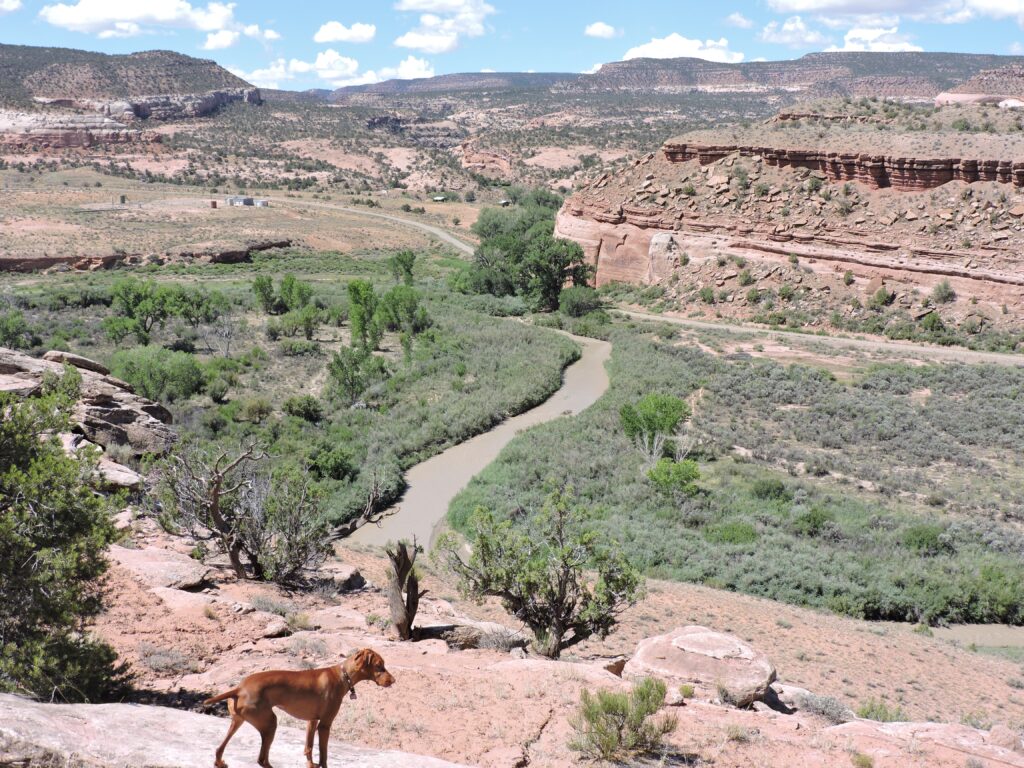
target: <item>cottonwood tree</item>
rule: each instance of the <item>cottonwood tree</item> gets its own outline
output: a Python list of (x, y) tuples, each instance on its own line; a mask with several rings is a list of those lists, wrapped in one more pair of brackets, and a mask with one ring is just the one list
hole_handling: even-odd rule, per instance
[(252, 578), (282, 583), (292, 580), (304, 569), (314, 568), (323, 562), (330, 550), (328, 522), (322, 508), (322, 493), (305, 473), (273, 473), (265, 466), (270, 456), (252, 442), (233, 455), (227, 450), (211, 451), (192, 445), (172, 455), (162, 470), (160, 496), (173, 524), (203, 543), (211, 542), (220, 551), (227, 555), (232, 568), (240, 579)]
[(353, 280), (348, 285), (348, 292), (350, 304), (349, 313), (352, 345), (368, 352), (376, 348), (380, 340), (380, 331), (375, 321), (378, 301), (373, 285), (369, 281), (363, 280)]
[[(535, 635), (534, 647), (540, 654), (557, 659), (562, 651), (594, 635), (603, 638), (611, 632), (623, 610), (636, 603), (642, 592), (642, 577), (619, 551), (607, 545), (588, 527), (589, 511), (573, 503), (573, 491), (567, 487), (554, 490), (537, 513), (521, 524), (497, 519), (492, 512), (479, 507), (470, 519), (469, 558), (464, 560), (462, 543), (451, 533), (440, 539), (435, 557), (458, 578), (461, 593), (478, 601), (488, 596), (500, 597), (506, 610), (527, 624)], [(592, 582), (587, 579), (588, 570), (593, 572)]]
[(680, 425), (690, 418), (691, 412), (686, 402), (673, 396), (654, 393), (641, 398), (636, 404), (625, 404), (620, 410), (620, 419), (625, 433), (644, 454), (651, 465), (663, 456), (667, 441), (675, 435)]
[(417, 554), (421, 553), (423, 548), (418, 546), (414, 537), (412, 544), (402, 540), (393, 546), (389, 545), (385, 550), (390, 562), (388, 577), (389, 606), (391, 622), (402, 641), (406, 641), (412, 638), (413, 624), (420, 599), (428, 590), (419, 590), (418, 576), (414, 567)]

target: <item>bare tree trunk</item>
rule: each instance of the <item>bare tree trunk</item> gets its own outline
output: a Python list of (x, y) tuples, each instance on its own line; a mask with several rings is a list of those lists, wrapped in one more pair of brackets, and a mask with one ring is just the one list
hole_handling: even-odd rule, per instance
[(418, 589), (418, 578), (414, 570), (415, 559), (420, 550), (414, 538), (411, 548), (407, 542), (399, 542), (394, 549), (386, 549), (391, 565), (391, 569), (388, 574), (388, 583), (390, 618), (401, 640), (406, 641), (412, 638), (413, 623), (418, 607), (419, 600), (426, 592)]

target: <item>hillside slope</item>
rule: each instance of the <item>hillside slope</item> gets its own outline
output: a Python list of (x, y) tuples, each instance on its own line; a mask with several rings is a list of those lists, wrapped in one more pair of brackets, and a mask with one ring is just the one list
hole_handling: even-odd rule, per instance
[(969, 54), (928, 52), (924, 53), (813, 53), (794, 60), (724, 64), (693, 58), (663, 59), (641, 59), (605, 64), (597, 73), (580, 77), (570, 87), (576, 90), (590, 91), (601, 90), (627, 91), (644, 90), (767, 90), (780, 88), (813, 91), (821, 95), (888, 96), (899, 98), (930, 98), (974, 76), (983, 70), (1022, 62), (1021, 57)]
[(220, 89), (252, 88), (249, 84), (221, 67), (211, 60), (199, 59), (170, 51), (148, 51), (123, 55), (111, 55), (74, 49), (9, 45), (0, 45), (0, 106), (31, 106), (33, 98), (123, 99), (158, 94), (195, 94)]

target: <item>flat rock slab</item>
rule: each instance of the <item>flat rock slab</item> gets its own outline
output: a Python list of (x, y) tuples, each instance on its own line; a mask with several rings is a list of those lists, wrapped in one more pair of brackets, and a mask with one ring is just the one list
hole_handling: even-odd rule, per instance
[[(226, 734), (228, 719), (167, 708), (132, 704), (71, 705), (41, 704), (10, 695), (0, 695), (0, 765), (43, 766), (61, 765), (65, 768), (177, 768), (183, 766), (212, 766), (214, 750)], [(455, 764), (428, 757), (393, 751), (380, 751), (348, 745), (332, 739), (329, 751), (329, 764), (335, 768), (460, 768)], [(271, 759), (276, 768), (305, 768), (304, 731), (279, 726), (271, 751)], [(225, 761), (233, 768), (253, 768), (259, 751), (259, 737), (254, 729), (246, 724), (238, 731), (225, 752)]]
[(671, 685), (690, 683), (712, 690), (722, 687), (729, 693), (730, 702), (738, 706), (748, 706), (755, 701), (763, 700), (769, 685), (775, 680), (776, 670), (767, 657), (734, 636), (699, 626), (680, 627), (667, 634), (648, 638), (640, 642), (633, 656), (623, 669), (623, 677), (630, 678), (652, 676), (662, 679)]
[(984, 766), (1024, 768), (1024, 755), (1014, 750), (1012, 744), (992, 743), (1001, 741), (999, 732), (995, 729), (990, 733), (959, 724), (908, 722), (883, 723), (859, 719), (852, 722), (828, 728), (822, 733), (844, 739), (853, 748), (878, 760), (886, 760), (905, 755), (911, 747), (930, 747), (930, 759), (943, 764), (969, 764), (971, 759)]
[(138, 549), (129, 549), (112, 544), (109, 551), (111, 558), (151, 587), (165, 587), (175, 589), (190, 589), (198, 587), (205, 581), (211, 572), (210, 568), (184, 554), (153, 547)]

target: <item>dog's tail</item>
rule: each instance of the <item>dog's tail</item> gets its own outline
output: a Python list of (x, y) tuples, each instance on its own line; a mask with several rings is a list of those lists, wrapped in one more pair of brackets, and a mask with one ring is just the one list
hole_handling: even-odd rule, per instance
[(202, 703), (205, 705), (210, 705), (229, 699), (234, 699), (238, 697), (240, 689), (236, 687), (226, 692), (207, 699)]

